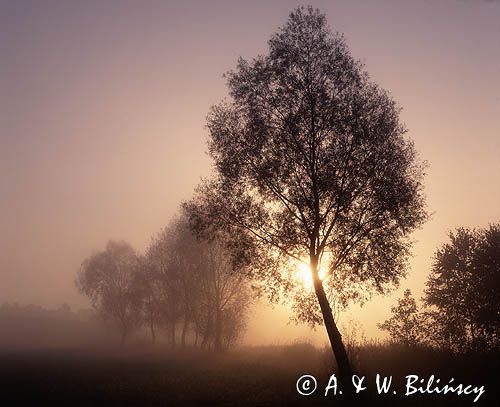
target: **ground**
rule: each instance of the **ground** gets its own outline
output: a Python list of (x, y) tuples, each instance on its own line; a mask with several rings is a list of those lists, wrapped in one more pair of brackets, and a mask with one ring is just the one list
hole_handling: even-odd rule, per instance
[[(287, 346), (260, 347), (239, 349), (221, 356), (190, 350), (175, 353), (163, 348), (150, 349), (126, 348), (122, 350), (61, 349), (20, 351), (3, 351), (0, 357), (0, 399), (7, 405), (123, 406), (128, 405), (171, 406), (291, 406), (346, 405), (346, 398), (331, 395), (324, 397), (324, 389), (334, 369), (328, 349), (319, 350), (305, 343)], [(359, 375), (367, 375), (368, 390), (359, 395), (352, 396), (353, 405), (441, 406), (474, 405), (498, 405), (499, 392), (497, 388), (499, 359), (498, 353), (471, 357), (457, 357), (450, 354), (423, 349), (408, 349), (372, 345), (359, 349), (354, 355)], [(403, 389), (404, 375), (413, 374), (428, 377), (433, 374), (447, 380), (453, 375), (455, 382), (486, 386), (486, 393), (474, 404), (472, 395), (464, 396), (423, 395), (406, 397), (401, 394), (395, 396), (377, 395), (373, 385), (375, 373), (394, 376), (395, 388)], [(300, 396), (296, 390), (296, 380), (305, 373), (316, 376), (319, 389), (311, 396)]]

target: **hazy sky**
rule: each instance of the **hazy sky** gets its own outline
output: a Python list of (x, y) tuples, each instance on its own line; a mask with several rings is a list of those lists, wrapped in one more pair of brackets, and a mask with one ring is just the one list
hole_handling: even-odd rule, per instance
[[(181, 201), (189, 198), (200, 178), (210, 172), (210, 162), (205, 153), (206, 132), (204, 124), (209, 107), (225, 96), (224, 72), (234, 67), (238, 57), (251, 58), (266, 51), (268, 38), (300, 2), (290, 1), (2, 1), (0, 10), (0, 302), (34, 303), (53, 308), (65, 301), (76, 307), (89, 305), (74, 289), (74, 278), (82, 259), (95, 249), (102, 249), (109, 238), (129, 240), (138, 250), (143, 250), (157, 231), (169, 221)], [(374, 80), (391, 92), (404, 109), (402, 116), (422, 158), (429, 162), (426, 189), (432, 219), (416, 234), (411, 273), (392, 297), (376, 298), (361, 309), (353, 309), (344, 319), (352, 317), (362, 323), (368, 336), (379, 335), (375, 325), (387, 316), (391, 305), (407, 286), (420, 297), (435, 248), (446, 239), (447, 231), (459, 226), (485, 226), (500, 219), (500, 1), (461, 0), (436, 1), (345, 1), (309, 1), (325, 13), (332, 28), (345, 34), (354, 56), (362, 60)], [(286, 310), (260, 308), (259, 317), (252, 322), (246, 341), (275, 342), (308, 335), (308, 328), (283, 327), (287, 322)], [(322, 329), (314, 338), (325, 339)]]

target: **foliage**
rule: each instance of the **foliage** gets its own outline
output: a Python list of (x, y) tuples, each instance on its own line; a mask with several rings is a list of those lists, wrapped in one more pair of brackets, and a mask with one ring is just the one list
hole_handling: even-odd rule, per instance
[[(182, 262), (182, 250), (178, 243), (181, 239), (182, 228), (179, 225), (179, 221), (174, 219), (168, 226), (161, 230), (159, 234), (153, 238), (145, 256), (146, 262), (145, 274), (149, 275), (152, 283), (149, 287), (155, 303), (160, 310), (158, 325), (161, 327), (168, 327), (170, 331), (170, 343), (174, 348), (176, 340), (176, 326), (180, 320), (186, 321), (189, 315), (189, 311), (186, 305), (187, 298), (186, 287), (182, 284), (185, 279), (190, 278), (189, 270), (185, 266), (187, 265)], [(193, 243), (185, 241), (186, 248)]]
[(139, 259), (139, 267), (135, 282), (140, 293), (143, 324), (149, 328), (153, 345), (156, 341), (156, 335), (158, 328), (164, 325), (169, 316), (176, 313), (176, 307), (172, 313), (170, 306), (174, 304), (168, 304), (166, 292), (167, 287), (163, 284), (163, 280), (159, 279), (155, 268), (152, 263), (151, 258), (142, 255)]
[[(331, 271), (344, 270), (348, 273), (339, 277), (370, 283), (375, 290), (384, 291), (385, 286), (396, 281), (404, 272), (404, 259), (409, 244), (404, 237), (425, 219), (421, 190), (422, 168), (417, 160), (413, 144), (404, 137), (405, 129), (398, 119), (399, 109), (389, 95), (370, 81), (361, 64), (352, 58), (343, 37), (329, 31), (324, 16), (315, 10), (300, 8), (291, 13), (289, 21), (269, 42), (269, 53), (250, 62), (240, 59), (236, 70), (228, 73), (228, 85), (232, 101), (215, 106), (208, 117), (209, 149), (219, 177), (200, 186), (198, 199), (187, 205), (195, 227), (204, 228), (206, 222), (237, 231), (232, 237), (241, 240), (241, 255), (247, 254), (247, 260), (257, 259), (253, 265), (265, 276), (283, 284), (278, 275), (258, 266), (262, 257), (282, 261), (283, 254), (302, 262), (311, 253), (319, 256), (327, 249), (332, 255)], [(276, 249), (274, 256), (264, 256), (268, 247)]]
[(138, 257), (129, 243), (109, 241), (104, 251), (95, 253), (85, 260), (77, 277), (77, 286), (80, 291), (89, 297), (94, 307), (103, 317), (110, 319), (118, 325), (122, 335), (122, 346), (129, 332), (140, 322), (139, 306), (141, 298), (135, 279), (139, 264)]
[[(399, 108), (389, 94), (371, 82), (361, 63), (352, 57), (343, 36), (329, 30), (325, 16), (316, 9), (299, 7), (292, 12), (287, 22), (269, 41), (269, 52), (250, 61), (240, 59), (235, 70), (226, 74), (230, 99), (212, 108), (208, 117), (209, 152), (214, 162), (216, 176), (199, 187), (195, 198), (184, 206), (190, 217), (191, 225), (198, 233), (209, 235), (214, 230), (222, 230), (231, 235), (235, 260), (250, 265), (254, 277), (262, 281), (272, 300), (283, 294), (289, 298), (294, 290), (295, 281), (285, 270), (291, 262), (306, 262), (310, 267), (317, 303), (302, 297), (299, 318), (313, 324), (324, 320), (333, 347), (346, 359), (325, 291), (333, 291), (341, 285), (355, 287), (349, 293), (351, 298), (363, 300), (373, 291), (385, 292), (397, 283), (406, 270), (406, 259), (410, 244), (407, 236), (426, 219), (422, 189), (423, 170), (411, 141), (404, 136), (406, 131), (399, 119)], [(329, 254), (328, 273), (321, 280), (319, 266), (324, 254)]]
[(421, 342), (423, 338), (422, 321), (422, 315), (419, 313), (415, 299), (413, 298), (409, 289), (406, 289), (402, 298), (399, 299), (397, 305), (391, 307), (392, 316), (387, 320), (378, 326), (380, 329), (388, 331), (393, 342), (402, 344), (406, 346), (414, 346)]
[(246, 321), (246, 311), (250, 302), (250, 292), (244, 273), (234, 272), (233, 265), (225, 247), (221, 242), (216, 240), (211, 242), (202, 242), (199, 247), (204, 266), (200, 275), (198, 299), (199, 303), (197, 309), (201, 311), (198, 317), (198, 328), (204, 335), (202, 346), (213, 344), (214, 349), (218, 351), (231, 346), (243, 331)]
[(442, 245), (436, 252), (431, 273), (426, 284), (425, 298), (426, 304), (430, 307), (429, 316), (436, 342), (458, 351), (489, 349), (498, 349), (500, 344), (500, 224), (494, 224), (485, 229), (476, 229), (460, 228), (449, 234), (450, 241)]
[(93, 306), (104, 319), (112, 321), (119, 327), (122, 337), (122, 345), (134, 328), (146, 327), (154, 344), (158, 332), (168, 329), (170, 345), (175, 348), (177, 339), (177, 329), (181, 324), (180, 344), (185, 348), (188, 335), (192, 338), (195, 346), (200, 344), (197, 337), (201, 336), (201, 346), (219, 351), (233, 346), (244, 330), (246, 323), (247, 311), (251, 301), (249, 282), (244, 273), (237, 273), (225, 246), (221, 240), (223, 235), (209, 241), (198, 240), (191, 232), (185, 219), (179, 218), (174, 220), (153, 239), (144, 256), (139, 256), (128, 243), (110, 241), (104, 250), (93, 254), (84, 260), (76, 282), (78, 290), (90, 298)]
[(222, 241), (222, 234), (210, 241), (197, 239), (190, 230), (185, 219), (181, 217), (175, 219), (153, 239), (146, 253), (138, 282), (141, 281), (144, 315), (154, 343), (157, 329), (167, 327), (170, 333), (170, 345), (176, 347), (177, 327), (182, 326), (180, 339), (182, 348), (186, 346), (187, 337), (193, 337), (194, 345), (199, 345), (203, 348), (212, 348), (219, 351), (233, 346), (244, 330), (246, 323), (246, 312), (250, 303), (249, 283), (243, 273), (235, 273), (234, 265)]

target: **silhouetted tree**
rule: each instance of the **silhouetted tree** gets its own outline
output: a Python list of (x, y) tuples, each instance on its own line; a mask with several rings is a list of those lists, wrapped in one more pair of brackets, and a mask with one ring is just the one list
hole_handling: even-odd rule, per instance
[(246, 311), (250, 302), (250, 294), (246, 277), (243, 273), (235, 272), (233, 263), (228, 255), (227, 250), (219, 241), (201, 242), (200, 247), (202, 252), (203, 266), (200, 275), (200, 283), (201, 292), (199, 297), (204, 311), (201, 319), (205, 321), (204, 338), (202, 343), (206, 346), (209, 342), (213, 341), (214, 351), (219, 352), (228, 347), (235, 341), (245, 326), (246, 318)]
[(164, 287), (161, 280), (156, 273), (157, 270), (151, 262), (151, 259), (145, 256), (139, 258), (138, 274), (137, 272), (135, 282), (140, 293), (140, 301), (141, 305), (143, 322), (150, 331), (152, 343), (156, 343), (157, 330), (164, 325), (165, 319), (165, 298)]
[(185, 218), (180, 217), (173, 220), (169, 226), (172, 236), (170, 244), (170, 266), (176, 276), (178, 288), (178, 295), (177, 300), (181, 309), (182, 319), (181, 344), (183, 348), (186, 346), (186, 336), (191, 325), (197, 321), (197, 316), (195, 312), (197, 309), (196, 305), (200, 300), (201, 280), (201, 271), (204, 266), (202, 256), (200, 243), (192, 233)]
[[(233, 344), (245, 325), (245, 317), (249, 302), (248, 282), (242, 273), (235, 273), (236, 264), (232, 262), (225, 247), (220, 241), (220, 236), (209, 241), (196, 238), (184, 217), (174, 219), (153, 241), (147, 251), (147, 261), (146, 274), (141, 278), (148, 277), (142, 284), (144, 294), (152, 294), (152, 288), (155, 294), (152, 299), (156, 309), (160, 310), (159, 317), (163, 319), (171, 330), (171, 345), (175, 347), (176, 325), (182, 322), (181, 346), (185, 348), (188, 332), (194, 332), (196, 346), (198, 343), (198, 334), (202, 337), (201, 344), (202, 348), (213, 347), (217, 352)], [(241, 320), (237, 322), (233, 320), (235, 313), (239, 314)], [(149, 301), (147, 297), (143, 299), (143, 305), (148, 305)], [(147, 315), (151, 315), (148, 309)]]
[[(309, 302), (311, 319), (321, 314), (342, 377), (347, 377), (351, 372), (345, 347), (333, 317), (327, 291), (341, 281), (351, 283), (357, 288), (353, 293), (384, 292), (404, 275), (409, 245), (408, 235), (426, 219), (422, 189), (423, 172), (411, 141), (404, 137), (405, 129), (399, 120), (399, 108), (386, 92), (371, 82), (361, 63), (353, 59), (343, 37), (330, 31), (324, 15), (310, 7), (293, 10), (286, 24), (269, 40), (269, 53), (251, 61), (239, 60), (236, 70), (227, 74), (230, 100), (212, 108), (208, 118), (209, 152), (215, 163), (216, 177), (200, 186), (196, 197), (185, 205), (193, 227), (197, 232), (211, 234), (210, 229), (222, 229), (232, 237), (231, 245), (236, 259), (253, 267), (254, 277), (266, 280), (271, 299), (289, 293), (295, 279), (285, 271), (291, 260), (307, 263), (310, 268), (317, 303)], [(320, 262), (326, 252), (330, 258), (328, 275), (320, 276)]]
[(227, 350), (233, 346), (238, 341), (245, 330), (247, 321), (246, 314), (250, 299), (248, 292), (244, 294), (242, 293), (232, 300), (232, 304), (230, 306), (226, 306), (222, 312), (221, 333), (220, 335), (221, 339), (221, 349)]
[(121, 333), (121, 346), (134, 327), (140, 322), (140, 294), (136, 282), (136, 274), (138, 270), (139, 260), (134, 250), (128, 243), (109, 241), (104, 251), (95, 253), (85, 260), (78, 274), (76, 283), (79, 291), (89, 297), (94, 308), (104, 317), (111, 320), (118, 325)]
[(157, 301), (161, 310), (160, 318), (170, 331), (170, 344), (173, 349), (176, 344), (176, 326), (182, 316), (183, 311), (180, 299), (181, 293), (180, 274), (181, 272), (174, 263), (174, 259), (175, 255), (173, 247), (176, 238), (175, 229), (169, 225), (169, 227), (165, 227), (153, 240), (146, 253), (147, 260), (151, 275), (154, 280), (154, 285), (158, 287), (158, 294)]
[(460, 228), (449, 235), (450, 241), (439, 248), (436, 253), (431, 273), (426, 284), (425, 302), (431, 309), (428, 315), (431, 320), (430, 326), (438, 344), (447, 346), (458, 351), (489, 349), (498, 349), (500, 342), (500, 224), (494, 224), (485, 229), (474, 229)]
[(422, 328), (423, 321), (422, 316), (419, 312), (415, 299), (413, 298), (409, 289), (406, 289), (402, 298), (398, 299), (397, 305), (391, 307), (392, 316), (381, 324), (377, 324), (380, 329), (388, 331), (393, 342), (402, 344), (406, 346), (414, 346), (421, 342), (422, 336), (425, 332)]

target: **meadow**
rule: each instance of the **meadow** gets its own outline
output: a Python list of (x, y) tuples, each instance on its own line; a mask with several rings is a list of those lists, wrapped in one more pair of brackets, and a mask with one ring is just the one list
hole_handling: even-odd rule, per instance
[[(366, 344), (352, 351), (358, 375), (366, 375), (365, 383), (368, 390), (352, 396), (349, 404), (344, 396), (330, 394), (325, 398), (324, 389), (335, 368), (328, 348), (320, 349), (305, 343), (286, 345), (242, 348), (220, 355), (190, 349), (174, 352), (161, 347), (130, 346), (121, 350), (99, 349), (40, 349), (3, 351), (0, 357), (0, 397), (6, 405), (39, 405), (108, 406), (139, 405), (162, 406), (302, 406), (335, 405), (415, 406), (498, 405), (498, 369), (500, 358), (498, 353), (457, 356), (446, 352), (423, 348), (409, 348), (379, 343)], [(483, 385), (486, 391), (475, 404), (473, 395), (440, 394), (403, 396), (404, 376), (414, 374), (427, 378), (433, 374), (446, 382), (453, 376), (455, 383)], [(316, 377), (318, 384), (316, 392), (310, 396), (298, 395), (295, 384), (298, 378), (307, 373)], [(393, 377), (393, 388), (398, 390), (399, 394), (378, 394), (374, 385), (376, 373)]]

